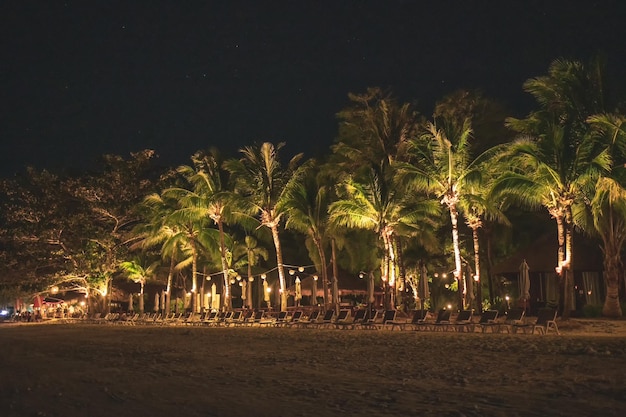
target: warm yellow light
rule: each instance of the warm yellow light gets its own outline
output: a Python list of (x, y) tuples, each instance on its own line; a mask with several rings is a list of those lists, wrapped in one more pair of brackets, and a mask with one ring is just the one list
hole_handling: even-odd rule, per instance
[(434, 273), (434, 277), (436, 278), (440, 275), (438, 273)]
[(233, 284), (235, 283), (235, 279), (232, 279), (231, 277), (230, 283)]
[(265, 280), (266, 278), (266, 274), (261, 274), (261, 279)]
[(254, 281), (254, 277), (252, 276), (251, 276), (248, 278), (249, 282), (253, 282)]
[(298, 269), (299, 272), (304, 272), (304, 267), (302, 266), (301, 265)]
[(52, 287), (51, 288), (51, 293), (53, 294), (57, 294), (59, 290), (58, 286), (54, 286)]
[(453, 307), (452, 306), (451, 304), (448, 304), (447, 307), (449, 310)]
[(363, 272), (359, 273), (359, 278), (363, 279), (364, 278), (364, 274), (362, 273)]
[(85, 305), (85, 301), (82, 301), (79, 303), (81, 307), (84, 307)]
[(291, 269), (289, 270), (289, 274), (293, 276), (295, 274), (295, 270)]
[(271, 292), (271, 288), (268, 287), (266, 290), (267, 293), (269, 294)]
[(313, 278), (316, 282), (318, 280), (318, 276), (316, 275), (314, 275)]
[(479, 280), (479, 276), (478, 275), (474, 275), (474, 279), (477, 283)]
[(239, 275), (236, 276), (237, 281), (239, 281), (243, 278)]
[(506, 302), (507, 301), (511, 300), (510, 299), (510, 298), (507, 294), (505, 297)]

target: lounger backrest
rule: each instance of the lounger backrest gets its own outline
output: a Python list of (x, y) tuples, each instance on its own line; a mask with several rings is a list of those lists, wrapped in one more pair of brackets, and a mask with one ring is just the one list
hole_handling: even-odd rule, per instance
[(396, 310), (386, 310), (383, 317), (383, 324), (389, 321), (394, 321), (396, 316)]
[(457, 322), (463, 322), (471, 320), (472, 312), (471, 310), (461, 310), (458, 315), (456, 319)]
[(524, 316), (524, 309), (520, 308), (514, 308), (509, 311), (506, 318), (507, 322), (516, 322), (522, 320)]
[(352, 320), (356, 321), (360, 321), (364, 319), (366, 311), (365, 309), (360, 309), (355, 312), (354, 319)]
[(235, 311), (232, 316), (232, 320), (240, 320), (242, 316), (242, 312), (240, 311)]
[(413, 314), (412, 323), (418, 323), (423, 321), (426, 319), (428, 312), (427, 310), (415, 310)]
[(292, 317), (292, 321), (299, 321), (302, 316), (303, 312), (301, 311), (295, 311)]
[(323, 321), (328, 321), (332, 320), (332, 319), (334, 315), (335, 311), (331, 309), (326, 311), (324, 317), (323, 316)]
[(257, 321), (261, 320), (263, 318), (264, 314), (264, 312), (262, 311), (256, 311), (254, 315), (254, 320)]
[(557, 311), (556, 309), (550, 308), (539, 308), (538, 313), (536, 325), (546, 326), (549, 321), (552, 321), (556, 319)]
[(452, 311), (448, 310), (441, 309), (438, 314), (437, 317), (436, 321), (437, 323), (449, 321), (451, 312)]
[(491, 322), (497, 319), (498, 314), (498, 310), (485, 310), (481, 316), (480, 321), (481, 325), (482, 324)]
[(309, 316), (309, 320), (312, 321), (316, 321), (318, 319), (319, 315), (319, 310), (313, 310)]
[(337, 315), (337, 320), (340, 321), (346, 320), (349, 316), (350, 312), (350, 310), (341, 310), (339, 313), (338, 317)]

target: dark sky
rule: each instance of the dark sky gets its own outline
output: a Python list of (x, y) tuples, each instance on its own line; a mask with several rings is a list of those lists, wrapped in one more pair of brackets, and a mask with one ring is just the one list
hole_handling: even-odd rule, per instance
[(0, 3), (0, 175), (7, 175), (32, 164), (38, 168), (87, 167), (104, 153), (124, 155), (146, 148), (155, 149), (165, 164), (187, 163), (192, 152), (215, 145), (227, 152), (257, 141), (287, 142), (287, 152), (305, 151), (309, 157), (327, 150), (336, 133), (335, 114), (348, 103), (347, 92), (363, 92), (369, 85), (389, 88), (402, 100), (415, 101), (422, 112), (429, 116), (435, 100), (459, 88), (476, 88), (520, 111), (531, 101), (522, 90), (523, 80), (546, 73), (549, 63), (559, 56), (587, 61), (595, 52), (604, 52), (612, 73), (623, 74), (626, 64), (626, 9), (621, 1), (382, 1), (301, 0), (297, 1), (156, 1), (43, 1), (5, 0)]

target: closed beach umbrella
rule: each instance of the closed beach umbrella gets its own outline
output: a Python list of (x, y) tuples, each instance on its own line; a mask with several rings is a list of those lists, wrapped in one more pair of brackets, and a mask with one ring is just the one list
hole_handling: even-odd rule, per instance
[(312, 306), (316, 306), (317, 304), (317, 276), (314, 276), (312, 282), (312, 294), (310, 302), (311, 307)]
[(525, 303), (529, 301), (530, 297), (529, 290), (530, 290), (529, 267), (525, 259), (524, 259), (519, 268), (519, 280), (518, 285), (519, 283), (520, 298), (524, 300)]
[(159, 304), (160, 300), (159, 293), (157, 292), (155, 293), (154, 304), (154, 309), (153, 307), (154, 312), (158, 312), (159, 310)]
[(134, 311), (133, 302), (133, 297), (132, 293), (130, 294), (129, 295), (129, 302), (128, 311)]
[(218, 309), (219, 307), (217, 299), (216, 301), (217, 295), (216, 285), (214, 282), (211, 287), (211, 307), (214, 309)]
[(163, 291), (161, 293), (161, 310), (165, 311), (166, 307), (166, 293), (167, 292)]
[(299, 277), (296, 277), (295, 282), (295, 299), (298, 303), (299, 305), (299, 302), (302, 298), (301, 281)]
[(269, 306), (270, 300), (270, 291), (268, 291), (269, 287), (268, 286), (267, 280), (263, 280), (263, 286), (264, 300)]

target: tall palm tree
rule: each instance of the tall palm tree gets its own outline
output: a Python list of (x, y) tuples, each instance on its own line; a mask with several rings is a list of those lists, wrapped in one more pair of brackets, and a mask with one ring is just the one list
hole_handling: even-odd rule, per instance
[(403, 164), (399, 168), (400, 175), (407, 184), (414, 189), (434, 196), (448, 209), (452, 227), (452, 239), (455, 265), (454, 276), (459, 286), (459, 308), (463, 308), (466, 302), (465, 297), (461, 289), (464, 288), (462, 280), (462, 267), (458, 228), (459, 210), (459, 203), (462, 197), (472, 189), (479, 186), (482, 176), (482, 171), (479, 164), (480, 158), (472, 160), (470, 142), (472, 131), (469, 119), (465, 119), (462, 124), (443, 118), (439, 118), (437, 123), (427, 122), (419, 138), (412, 141), (411, 153), (413, 157), (412, 162)]
[(242, 196), (249, 205), (253, 207), (258, 216), (256, 218), (261, 225), (268, 228), (271, 232), (275, 248), (281, 300), (281, 311), (286, 311), (287, 305), (287, 292), (279, 230), (280, 224), (286, 212), (284, 206), (285, 192), (287, 185), (290, 181), (299, 181), (299, 174), (298, 164), (303, 155), (299, 154), (293, 157), (288, 163), (286, 167), (282, 167), (277, 153), (284, 147), (285, 143), (274, 144), (266, 142), (258, 146), (248, 146), (239, 150), (243, 156), (239, 159), (231, 159), (224, 163), (225, 169), (231, 173), (234, 184), (235, 192)]
[[(626, 155), (626, 117), (614, 114), (600, 114), (589, 117), (588, 121), (591, 125), (594, 133), (610, 150), (613, 158), (613, 168), (610, 174), (600, 177), (597, 182), (587, 189), (587, 194), (585, 210), (575, 210), (574, 220), (576, 224), (591, 234), (601, 237), (604, 256), (604, 275), (607, 291), (602, 313), (606, 316), (613, 317), (621, 317), (622, 312), (619, 300), (619, 288), (622, 277), (623, 265), (621, 256), (626, 236), (626, 171), (624, 163)], [(579, 203), (578, 208), (584, 206)]]
[(523, 88), (535, 97), (540, 107), (524, 119), (509, 118), (506, 123), (510, 128), (529, 137), (515, 141), (510, 148), (514, 163), (508, 165), (516, 167), (505, 174), (498, 182), (496, 190), (503, 191), (516, 198), (522, 204), (545, 207), (556, 221), (559, 246), (557, 272), (561, 279), (561, 294), (560, 301), (563, 318), (568, 318), (572, 307), (573, 282), (571, 270), (573, 263), (573, 227), (572, 206), (582, 198), (580, 191), (586, 184), (593, 183), (604, 172), (610, 170), (610, 153), (591, 133), (587, 121), (588, 116), (602, 112), (605, 100), (601, 69), (597, 61), (587, 68), (581, 62), (557, 60), (550, 65), (548, 75), (527, 80)]
[[(246, 235), (243, 244), (237, 247), (234, 256), (237, 257), (240, 255), (239, 251), (244, 252), (245, 250), (245, 263), (247, 270), (247, 277), (248, 281), (247, 288), (247, 300), (249, 308), (253, 308), (255, 305), (253, 302), (253, 293), (252, 289), (253, 277), (253, 268), (258, 265), (261, 259), (266, 260), (268, 259), (268, 252), (266, 248), (262, 246), (259, 246), (257, 239), (251, 235)], [(256, 306), (258, 308), (262, 307), (260, 303), (262, 298), (259, 293)], [(260, 286), (260, 280), (258, 284)]]
[(219, 247), (223, 277), (224, 289), (222, 296), (223, 309), (227, 311), (232, 308), (231, 302), (227, 256), (226, 239), (224, 228), (225, 222), (229, 220), (230, 208), (235, 202), (225, 188), (226, 183), (217, 152), (213, 150), (208, 153), (202, 152), (195, 153), (192, 157), (193, 166), (183, 165), (176, 170), (191, 184), (191, 190), (184, 188), (170, 188), (164, 192), (176, 200), (184, 200), (185, 209), (188, 215), (194, 218), (208, 218), (217, 226), (219, 235)]
[[(344, 192), (341, 199), (332, 203), (329, 208), (331, 225), (343, 227), (371, 230), (376, 233), (381, 243), (383, 256), (381, 268), (382, 276), (386, 291), (386, 308), (391, 308), (395, 306), (396, 284), (399, 269), (398, 264), (397, 237), (399, 228), (408, 225), (416, 225), (423, 220), (424, 207), (416, 208), (417, 203), (409, 201), (402, 189), (398, 187), (389, 187), (390, 181), (383, 178), (385, 173), (375, 167), (370, 167), (370, 171), (366, 181), (358, 182), (353, 179), (348, 179), (344, 184)], [(435, 214), (431, 207), (425, 211), (429, 215)]]
[(287, 229), (291, 228), (305, 234), (307, 238), (307, 247), (313, 246), (315, 250), (314, 255), (310, 249), (310, 256), (316, 265), (316, 270), (320, 272), (322, 277), (325, 308), (328, 308), (329, 301), (328, 296), (328, 266), (326, 254), (327, 241), (328, 213), (331, 195), (331, 191), (328, 186), (321, 184), (318, 180), (317, 170), (311, 168), (307, 169), (302, 181), (292, 183), (287, 190), (284, 208), (290, 212), (285, 225)]
[(142, 315), (144, 312), (144, 287), (147, 281), (152, 277), (153, 277), (160, 264), (159, 260), (146, 265), (145, 259), (137, 257), (130, 261), (124, 261), (120, 263), (120, 267), (131, 280), (140, 284), (139, 311)]

